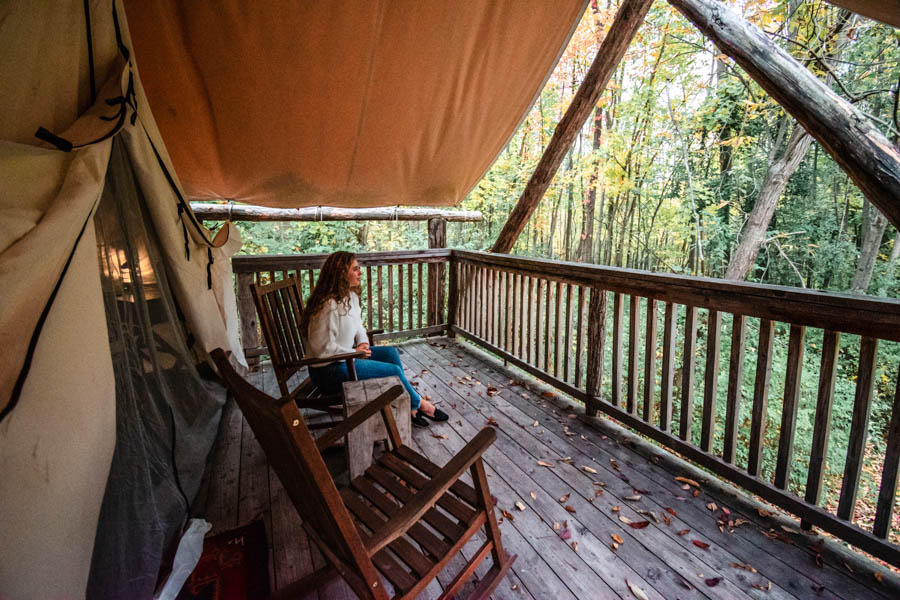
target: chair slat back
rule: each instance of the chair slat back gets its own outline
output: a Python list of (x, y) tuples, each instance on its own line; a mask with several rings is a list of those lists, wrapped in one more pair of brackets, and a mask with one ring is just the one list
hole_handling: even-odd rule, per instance
[(260, 319), (260, 324), (275, 367), (284, 369), (289, 364), (303, 359), (305, 352), (305, 337), (300, 330), (300, 320), (304, 309), (299, 279), (295, 275), (291, 275), (283, 280), (264, 285), (251, 284), (254, 299)]
[(279, 401), (258, 390), (236, 373), (221, 348), (210, 353), (222, 377), (234, 395), (238, 405), (304, 523), (313, 528), (320, 538), (339, 559), (353, 567), (370, 562), (359, 534), (341, 498), (338, 490), (295, 403), (291, 401)]

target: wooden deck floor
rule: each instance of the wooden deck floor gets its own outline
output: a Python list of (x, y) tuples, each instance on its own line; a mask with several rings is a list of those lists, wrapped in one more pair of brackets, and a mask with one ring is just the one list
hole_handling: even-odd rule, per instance
[[(628, 587), (635, 586), (652, 599), (837, 598), (847, 600), (900, 598), (900, 584), (890, 572), (879, 583), (871, 571), (846, 564), (839, 554), (823, 553), (824, 564), (817, 566), (815, 540), (759, 515), (748, 500), (739, 500), (700, 479), (698, 488), (674, 480), (687, 473), (673, 468), (671, 459), (659, 460), (663, 450), (639, 450), (615, 427), (585, 421), (573, 403), (547, 392), (545, 387), (503, 368), (502, 364), (467, 345), (443, 337), (406, 343), (399, 346), (410, 380), (452, 417), (448, 422), (414, 430), (414, 449), (442, 465), (488, 422), (497, 427), (498, 440), (485, 456), (490, 489), (507, 515), (500, 524), (504, 545), (519, 557), (511, 572), (494, 593), (495, 598), (607, 599), (640, 597)], [(270, 549), (270, 581), (275, 590), (322, 564), (322, 558), (305, 537), (296, 513), (237, 408), (229, 401), (205, 489), (205, 515), (218, 533), (262, 517), (266, 524)], [(342, 582), (336, 581), (308, 598), (355, 598)], [(272, 394), (277, 386), (269, 370), (254, 374), (254, 383)], [(425, 591), (424, 597), (434, 597), (455, 572), (453, 562), (445, 576)], [(724, 507), (735, 526), (719, 528)], [(463, 552), (466, 557), (480, 542), (474, 541)], [(633, 528), (629, 523), (650, 522), (644, 528)], [(526, 506), (524, 512), (514, 508), (517, 500)]]

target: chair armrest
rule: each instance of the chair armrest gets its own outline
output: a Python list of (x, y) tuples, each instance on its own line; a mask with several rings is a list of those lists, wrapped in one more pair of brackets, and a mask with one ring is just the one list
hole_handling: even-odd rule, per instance
[(370, 417), (381, 410), (390, 410), (389, 404), (403, 393), (403, 389), (401, 385), (395, 385), (372, 401), (367, 403), (364, 407), (347, 418), (334, 427), (330, 429), (316, 440), (317, 447), (320, 452), (331, 445), (368, 419)]
[(367, 331), (367, 337), (369, 341), (370, 346), (374, 345), (374, 336), (376, 335), (385, 333), (385, 329), (377, 329), (375, 330), (371, 330)]
[(365, 352), (359, 351), (358, 352), (346, 353), (328, 356), (326, 357), (313, 357), (305, 358), (299, 361), (291, 362), (289, 365), (299, 367), (313, 365), (326, 362), (336, 362), (342, 360), (361, 358), (365, 358), (366, 356)]
[(402, 535), (426, 513), (437, 501), (469, 468), (475, 461), (480, 459), (482, 455), (496, 439), (496, 431), (491, 427), (486, 427), (479, 432), (464, 448), (451, 459), (423, 489), (416, 493), (413, 499), (373, 534), (367, 547), (367, 552), (371, 556)]

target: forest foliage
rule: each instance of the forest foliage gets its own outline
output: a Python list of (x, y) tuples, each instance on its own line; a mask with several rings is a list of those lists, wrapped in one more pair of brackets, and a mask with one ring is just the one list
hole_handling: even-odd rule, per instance
[[(588, 122), (582, 129), (548, 191), (514, 247), (515, 254), (708, 277), (724, 277), (772, 165), (784, 153), (797, 124), (746, 73), (665, 2), (655, 3)], [(885, 221), (830, 156), (813, 140), (784, 186), (747, 279), (751, 281), (839, 292), (851, 291), (863, 268), (870, 271), (859, 292), (895, 298), (900, 294), (900, 233)], [(822, 1), (730, 0), (731, 5), (841, 95), (870, 117), (891, 142), (898, 143), (898, 87), (900, 83), (900, 30), (857, 16)], [(448, 223), (449, 247), (489, 250), (521, 193), (593, 59), (617, 9), (615, 0), (591, 1), (568, 46), (535, 103), (489, 171), (461, 203), (460, 209), (482, 211), (482, 223)], [(245, 253), (307, 253), (427, 248), (425, 223), (357, 222), (312, 223), (241, 223)], [(879, 346), (875, 396), (860, 503), (865, 527), (874, 502), (900, 354), (897, 343), (883, 343)], [(824, 503), (833, 507), (839, 487), (854, 398), (859, 342), (854, 335), (842, 339)], [(808, 334), (792, 490), (802, 494), (812, 433), (821, 329)], [(779, 324), (766, 433), (764, 476), (773, 473), (781, 408), (787, 333)], [(744, 370), (744, 398), (752, 397), (754, 367), (748, 363)], [(741, 421), (741, 440), (749, 437), (749, 402)], [(747, 340), (755, 340), (757, 323), (751, 321)], [(720, 379), (720, 399), (727, 385), (726, 372)], [(869, 239), (871, 267), (863, 265)], [(747, 353), (754, 362), (752, 343)]]

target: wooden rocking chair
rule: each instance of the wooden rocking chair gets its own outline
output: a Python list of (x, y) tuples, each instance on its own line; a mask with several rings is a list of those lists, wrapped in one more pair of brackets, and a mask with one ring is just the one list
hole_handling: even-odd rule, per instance
[[(303, 310), (303, 303), (300, 282), (296, 275), (291, 275), (283, 280), (263, 285), (251, 284), (252, 293), (279, 387), (283, 396), (291, 396), (297, 403), (299, 407), (341, 413), (340, 409), (331, 408), (342, 403), (341, 394), (325, 394), (307, 377), (293, 391), (289, 391), (288, 382), (292, 376), (305, 367), (323, 362), (322, 358), (305, 356), (306, 339), (300, 330), (300, 320)], [(345, 360), (351, 381), (357, 379), (354, 363), (354, 359), (366, 357), (364, 352), (353, 352), (328, 357), (327, 361)], [(370, 344), (374, 346), (372, 336), (381, 331), (369, 331)]]
[[(485, 428), (442, 468), (402, 444), (389, 404), (401, 393), (401, 386), (395, 386), (315, 440), (310, 433), (295, 403), (285, 398), (279, 401), (254, 388), (234, 371), (222, 349), (212, 351), (214, 361), (302, 519), (304, 528), (329, 565), (279, 590), (273, 597), (288, 598), (310, 590), (339, 574), (361, 599), (416, 598), (482, 526), (487, 539), (442, 593), (441, 599), (454, 597), (489, 553), (494, 565), (477, 584), (468, 598), (487, 598), (509, 570), (516, 557), (504, 551), (481, 456), (497, 437), (492, 427)], [(388, 432), (392, 449), (347, 487), (339, 491), (319, 453), (379, 411)], [(470, 469), (474, 488), (459, 479)]]

